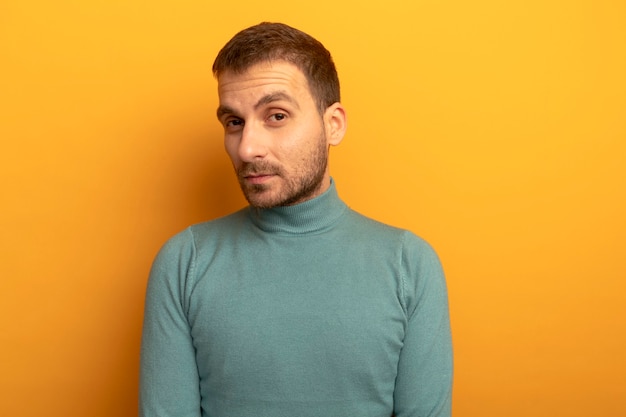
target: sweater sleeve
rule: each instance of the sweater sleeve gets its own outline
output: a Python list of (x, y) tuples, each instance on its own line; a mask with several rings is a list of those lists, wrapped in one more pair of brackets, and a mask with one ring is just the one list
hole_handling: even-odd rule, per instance
[(140, 417), (200, 417), (200, 398), (199, 379), (193, 343), (187, 318), (186, 288), (188, 279), (193, 271), (193, 261), (195, 252), (191, 232), (187, 230), (174, 237), (167, 242), (156, 257), (151, 270), (146, 293), (140, 363), (139, 411)]
[(402, 259), (404, 298), (407, 316), (407, 326), (402, 350), (400, 354), (394, 397), (394, 412), (396, 417), (442, 417), (451, 415), (452, 374), (453, 364), (447, 292), (446, 285), (441, 265), (437, 256), (428, 244), (413, 234), (406, 233)]

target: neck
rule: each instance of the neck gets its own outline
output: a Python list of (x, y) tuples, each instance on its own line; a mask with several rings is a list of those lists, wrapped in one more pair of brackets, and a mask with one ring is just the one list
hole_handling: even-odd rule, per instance
[(266, 232), (290, 234), (298, 234), (315, 232), (324, 230), (332, 226), (336, 221), (345, 211), (347, 207), (339, 198), (333, 182), (329, 179), (329, 183), (325, 190), (318, 195), (305, 201), (296, 204), (265, 209), (250, 207), (250, 215), (253, 222), (261, 229)]

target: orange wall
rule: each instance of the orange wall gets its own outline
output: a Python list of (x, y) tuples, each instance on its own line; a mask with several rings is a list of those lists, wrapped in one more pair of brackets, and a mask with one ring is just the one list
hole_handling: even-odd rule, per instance
[(228, 213), (243, 204), (221, 144), (221, 132), (214, 116), (216, 97), (210, 66), (217, 51), (237, 30), (263, 20), (284, 21), (314, 34), (333, 52), (339, 69), (350, 125), (346, 139), (332, 154), (332, 171), (342, 196), (354, 209), (392, 224), (409, 228), (429, 240), (441, 255), (448, 277), (456, 361), (454, 416), (601, 416), (626, 414), (626, 96), (626, 4), (622, 1), (469, 1), (390, 0), (379, 2), (320, 0), (296, 7), (293, 3), (179, 1), (5, 0), (0, 3), (0, 210), (0, 416), (136, 416), (138, 356), (144, 289), (151, 261), (164, 239), (189, 224)]

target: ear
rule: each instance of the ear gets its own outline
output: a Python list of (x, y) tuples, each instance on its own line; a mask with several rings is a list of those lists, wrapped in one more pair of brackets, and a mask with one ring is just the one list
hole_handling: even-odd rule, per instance
[(347, 119), (346, 112), (341, 103), (337, 102), (326, 108), (324, 115), (324, 123), (326, 131), (327, 144), (334, 146), (338, 145), (342, 140), (345, 134), (347, 127)]

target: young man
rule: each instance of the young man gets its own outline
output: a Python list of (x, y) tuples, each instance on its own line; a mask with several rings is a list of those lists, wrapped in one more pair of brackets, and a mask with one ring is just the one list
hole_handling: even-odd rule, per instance
[(338, 77), (329, 52), (311, 36), (283, 24), (262, 23), (239, 32), (219, 53), (212, 69), (218, 80), (219, 106), (216, 114), (224, 129), (224, 141), (242, 190), (250, 206), (228, 216), (191, 227), (172, 238), (161, 250), (153, 265), (147, 291), (141, 355), (140, 414), (145, 417), (160, 416), (262, 417), (266, 416), (329, 417), (450, 416), (452, 359), (446, 287), (439, 260), (428, 244), (410, 232), (387, 226), (362, 216), (348, 208), (338, 195), (327, 166), (329, 147), (340, 143), (346, 130), (346, 113), (340, 102)]

